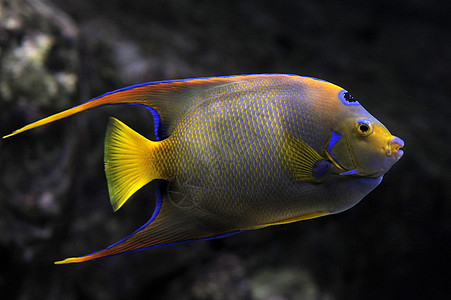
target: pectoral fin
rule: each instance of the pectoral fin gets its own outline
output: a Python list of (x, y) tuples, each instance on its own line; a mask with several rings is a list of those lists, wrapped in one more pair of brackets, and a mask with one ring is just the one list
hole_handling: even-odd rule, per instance
[(290, 135), (288, 135), (286, 139), (285, 154), (285, 159), (287, 167), (290, 173), (296, 180), (308, 182), (316, 182), (328, 169), (330, 165), (328, 162), (311, 147), (306, 143), (300, 139)]
[(218, 238), (241, 232), (240, 230), (222, 230), (214, 229), (203, 222), (188, 210), (177, 206), (167, 199), (166, 196), (161, 197), (160, 188), (160, 183), (157, 192), (157, 204), (154, 213), (148, 222), (128, 237), (110, 246), (103, 250), (79, 257), (68, 258), (54, 263), (57, 264), (78, 263), (107, 257), (121, 254), (133, 252), (155, 247), (163, 246), (192, 241), (199, 240)]

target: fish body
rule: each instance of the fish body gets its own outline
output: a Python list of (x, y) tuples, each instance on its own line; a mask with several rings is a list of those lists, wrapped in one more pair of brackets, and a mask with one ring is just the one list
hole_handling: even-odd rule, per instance
[(18, 133), (93, 107), (109, 104), (134, 104), (148, 107), (154, 116), (156, 141), (148, 140), (118, 120), (111, 119), (105, 142), (105, 168), (113, 210), (119, 209), (133, 193), (152, 180), (160, 180), (157, 191), (157, 204), (154, 214), (146, 224), (129, 237), (101, 251), (81, 257), (71, 258), (56, 263), (80, 262), (157, 246), (224, 236), (251, 229), (297, 221), (340, 212), (355, 205), (381, 182), (383, 175), (402, 155), (403, 141), (393, 135), (376, 119), (367, 112), (346, 90), (328, 82), (313, 78), (280, 74), (262, 74), (155, 82), (129, 87), (103, 95), (76, 107), (29, 125), (12, 134)]

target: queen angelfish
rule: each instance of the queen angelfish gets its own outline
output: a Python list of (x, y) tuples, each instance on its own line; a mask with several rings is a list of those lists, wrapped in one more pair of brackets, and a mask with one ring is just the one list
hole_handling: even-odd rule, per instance
[(138, 190), (151, 181), (158, 180), (155, 211), (148, 222), (129, 236), (103, 250), (79, 257), (75, 257), (56, 262), (58, 264), (81, 262), (148, 248), (184, 242), (222, 237), (247, 230), (298, 221), (341, 212), (355, 205), (381, 182), (383, 176), (402, 155), (404, 142), (390, 133), (387, 128), (364, 109), (346, 90), (331, 83), (314, 78), (280, 74), (263, 74), (162, 81), (139, 84), (107, 93), (82, 104), (28, 125), (4, 137), (8, 137), (94, 107), (111, 104), (133, 104), (148, 108), (152, 113), (156, 140), (149, 140), (113, 117), (108, 127), (105, 143), (105, 169), (112, 206), (115, 212)]

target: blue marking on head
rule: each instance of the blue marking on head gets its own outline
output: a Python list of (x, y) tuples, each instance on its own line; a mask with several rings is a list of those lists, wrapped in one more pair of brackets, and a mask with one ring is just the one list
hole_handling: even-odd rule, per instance
[(337, 133), (333, 131), (332, 132), (329, 141), (329, 142), (326, 148), (327, 152), (332, 156), (335, 161), (337, 161), (337, 160), (334, 156), (331, 151), (332, 151), (332, 147), (338, 142), (341, 137), (341, 134)]
[(350, 175), (357, 174), (358, 172), (358, 171), (354, 169), (352, 170), (341, 173), (338, 174), (340, 175)]
[(338, 93), (338, 97), (343, 104), (349, 106), (356, 106), (360, 105), (358, 101), (347, 91), (346, 90), (342, 90)]

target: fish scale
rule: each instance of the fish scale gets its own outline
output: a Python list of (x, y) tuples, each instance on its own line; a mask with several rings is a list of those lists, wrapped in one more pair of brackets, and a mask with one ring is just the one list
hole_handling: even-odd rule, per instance
[[(203, 126), (194, 126), (189, 133), (175, 131), (169, 139), (174, 141), (168, 144), (168, 148), (171, 143), (174, 149), (182, 149), (183, 154), (178, 155), (180, 162), (179, 174), (176, 181), (181, 183), (181, 189), (194, 187), (182, 187), (190, 174), (200, 174), (188, 166), (195, 166), (189, 161), (205, 161), (209, 157), (197, 157), (203, 153), (196, 151), (190, 151), (186, 148), (180, 146), (181, 141), (186, 141), (198, 140), (209, 143), (213, 132), (203, 128), (216, 128), (218, 124), (212, 126), (211, 122), (218, 122), (223, 139), (228, 140), (232, 137), (239, 141), (235, 143), (238, 147), (234, 152), (243, 154), (235, 165), (235, 172), (227, 173), (227, 167), (220, 177), (226, 179), (224, 184), (232, 188), (232, 194), (229, 194), (230, 201), (224, 203), (229, 207), (220, 207), (221, 209), (226, 208), (236, 214), (235, 204), (245, 205), (249, 198), (257, 191), (262, 194), (270, 194), (276, 192), (270, 186), (269, 181), (273, 181), (276, 177), (282, 178), (279, 174), (283, 171), (281, 165), (274, 162), (280, 162), (281, 151), (277, 151), (283, 142), (280, 138), (280, 132), (276, 131), (280, 126), (274, 125), (280, 121), (270, 118), (257, 118), (262, 114), (275, 116), (275, 111), (279, 111), (284, 108), (274, 106), (271, 97), (266, 97), (264, 92), (257, 105), (253, 97), (245, 98), (233, 98), (220, 106), (224, 108), (220, 113), (219, 121), (212, 118), (209, 112), (195, 110), (192, 116), (188, 115), (185, 120), (181, 120), (181, 124), (199, 124)], [(208, 187), (213, 190), (213, 194), (218, 194), (214, 190), (216, 183), (221, 181), (210, 172), (208, 176), (200, 177), (195, 175), (193, 182), (194, 186)], [(260, 132), (255, 132), (256, 137), (248, 136), (245, 128), (260, 128)], [(222, 123), (225, 107), (229, 107), (226, 112), (231, 118)], [(162, 161), (167, 161), (168, 165), (172, 165), (172, 160), (161, 157)], [(258, 185), (254, 184), (247, 178), (255, 178)], [(233, 119), (234, 115), (242, 116), (242, 118)], [(278, 189), (284, 189), (286, 186), (278, 186)], [(255, 143), (247, 145), (248, 140)], [(266, 199), (258, 199), (263, 203)], [(206, 114), (210, 118), (203, 118)], [(232, 164), (233, 160), (225, 164)], [(212, 211), (217, 208), (213, 206)], [(226, 153), (223, 157), (229, 156)]]

